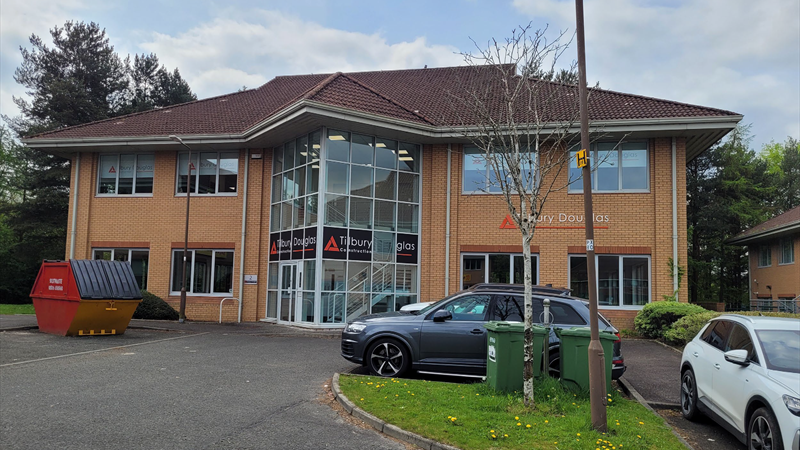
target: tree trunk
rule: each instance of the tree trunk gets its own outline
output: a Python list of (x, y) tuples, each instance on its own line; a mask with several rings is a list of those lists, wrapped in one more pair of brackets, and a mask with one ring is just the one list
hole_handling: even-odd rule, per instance
[(533, 335), (532, 331), (533, 321), (532, 294), (532, 282), (531, 251), (530, 247), (532, 236), (526, 228), (527, 224), (519, 227), (522, 232), (523, 250), (524, 284), (524, 353), (523, 376), (524, 403), (526, 407), (531, 408), (535, 407), (533, 384), (533, 363), (534, 359), (533, 350)]

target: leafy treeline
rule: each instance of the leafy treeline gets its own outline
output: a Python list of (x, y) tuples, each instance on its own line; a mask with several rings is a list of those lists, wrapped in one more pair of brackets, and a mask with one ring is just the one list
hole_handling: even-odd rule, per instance
[(155, 54), (145, 54), (122, 58), (115, 51), (104, 31), (97, 23), (70, 22), (49, 31), (53, 42), (52, 48), (36, 35), (30, 37), (31, 48), (20, 48), (23, 62), (15, 71), (15, 80), (26, 88), (27, 98), (13, 98), (22, 114), (14, 118), (3, 117), (11, 129), (0, 127), (0, 303), (21, 303), (29, 301), (28, 295), (42, 259), (63, 259), (65, 254), (70, 172), (70, 160), (30, 149), (19, 143), (18, 138), (66, 127), (195, 100), (195, 95), (177, 69), (170, 71), (160, 64)]
[(789, 138), (783, 143), (769, 143), (758, 153), (750, 148), (749, 127), (739, 127), (724, 140), (699, 156), (687, 165), (687, 181), (689, 244), (688, 283), (691, 302), (724, 302), (729, 310), (745, 310), (749, 303), (747, 247), (726, 244), (726, 240), (756, 225), (800, 204), (800, 144), (797, 139)]

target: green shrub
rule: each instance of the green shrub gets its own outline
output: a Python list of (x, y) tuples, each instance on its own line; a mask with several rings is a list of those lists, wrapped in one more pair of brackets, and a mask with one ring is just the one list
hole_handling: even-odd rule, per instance
[(741, 311), (724, 313), (712, 311), (706, 311), (682, 317), (674, 322), (671, 327), (664, 332), (663, 336), (666, 342), (678, 346), (683, 346), (696, 336), (705, 323), (714, 318), (724, 314), (734, 314), (750, 316), (760, 316), (796, 318), (800, 319), (800, 314), (796, 314), (776, 312)]
[(697, 335), (700, 329), (710, 320), (722, 314), (722, 313), (714, 311), (707, 311), (685, 316), (676, 321), (664, 332), (663, 337), (668, 343), (679, 346), (683, 346)]
[(133, 315), (133, 319), (166, 320), (177, 320), (179, 316), (178, 312), (174, 309), (166, 302), (161, 298), (145, 290), (141, 290), (143, 298)]
[(637, 332), (644, 337), (649, 338), (662, 338), (665, 332), (674, 322), (683, 317), (689, 315), (708, 311), (697, 305), (675, 302), (661, 301), (648, 304), (638, 313), (634, 320), (634, 324)]

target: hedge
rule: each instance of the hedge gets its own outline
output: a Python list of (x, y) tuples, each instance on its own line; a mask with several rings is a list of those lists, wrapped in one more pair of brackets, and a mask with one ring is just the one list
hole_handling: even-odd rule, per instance
[(133, 315), (133, 319), (166, 320), (177, 320), (179, 316), (178, 312), (174, 309), (166, 302), (161, 298), (145, 290), (141, 290), (143, 298)]
[(706, 312), (707, 310), (699, 306), (691, 304), (669, 301), (660, 301), (646, 305), (637, 315), (634, 320), (635, 329), (641, 336), (649, 338), (662, 338), (669, 327), (680, 318), (693, 314)]

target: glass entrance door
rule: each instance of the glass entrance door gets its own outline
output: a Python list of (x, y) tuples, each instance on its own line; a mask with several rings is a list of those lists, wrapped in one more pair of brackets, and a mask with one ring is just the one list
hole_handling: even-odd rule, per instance
[(298, 309), (302, 303), (302, 279), (303, 277), (302, 264), (297, 262), (286, 262), (279, 265), (279, 288), (278, 317), (280, 321), (294, 322), (300, 319), (298, 315)]

